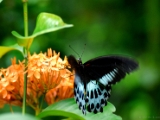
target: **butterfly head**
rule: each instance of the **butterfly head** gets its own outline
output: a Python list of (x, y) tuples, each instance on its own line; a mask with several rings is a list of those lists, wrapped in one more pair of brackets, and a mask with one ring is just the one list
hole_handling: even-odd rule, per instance
[(80, 57), (77, 61), (79, 65), (82, 65), (82, 61)]

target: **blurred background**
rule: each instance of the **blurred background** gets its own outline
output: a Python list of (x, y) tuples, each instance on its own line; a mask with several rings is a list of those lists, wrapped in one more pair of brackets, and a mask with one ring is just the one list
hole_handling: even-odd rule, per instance
[[(119, 115), (125, 120), (137, 120), (160, 119), (160, 53), (160, 0), (86, 0), (82, 0), (78, 1), (72, 0), (29, 0), (28, 7), (29, 29), (29, 33), (31, 36), (36, 24), (36, 19), (39, 13), (44, 12), (52, 13), (60, 16), (66, 23), (75, 25), (74, 27), (65, 29), (39, 36), (34, 41), (30, 49), (32, 53), (46, 52), (48, 48), (61, 52), (62, 59), (66, 55), (74, 55), (78, 58), (77, 54), (68, 46), (71, 45), (73, 49), (81, 55), (84, 50), (82, 58), (83, 62), (95, 57), (103, 55), (108, 55), (112, 54), (132, 57), (134, 59), (139, 62), (139, 69), (129, 75), (119, 83), (112, 87), (112, 94), (109, 100), (116, 108), (115, 114)], [(3, 0), (0, 4), (0, 45), (11, 45), (16, 42), (16, 38), (12, 36), (11, 31), (15, 30), (16, 31), (23, 35), (23, 8), (21, 0)], [(23, 57), (16, 50), (8, 53), (0, 59), (0, 67), (5, 68), (11, 64), (10, 59), (15, 56), (22, 61)], [(5, 107), (4, 109), (0, 109), (0, 114), (4, 112), (9, 112), (9, 108)], [(86, 43), (86, 49), (83, 48)], [(17, 110), (20, 108), (14, 108)]]

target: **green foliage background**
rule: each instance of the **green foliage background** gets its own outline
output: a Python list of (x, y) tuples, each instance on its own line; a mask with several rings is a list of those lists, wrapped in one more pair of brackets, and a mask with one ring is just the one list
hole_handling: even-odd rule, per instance
[[(91, 58), (103, 55), (115, 54), (132, 57), (139, 62), (139, 69), (130, 75), (113, 87), (112, 94), (109, 101), (115, 105), (116, 109), (116, 114), (127, 120), (133, 120), (142, 119), (146, 120), (150, 118), (160, 118), (160, 92), (159, 94), (160, 86), (160, 77), (159, 73), (160, 69), (160, 53), (159, 55), (160, 47), (160, 0), (86, 0), (79, 1), (73, 0), (29, 0), (28, 8), (29, 26), (29, 34), (31, 35), (35, 26), (37, 15), (42, 12), (46, 12), (59, 15), (66, 23), (73, 24), (74, 27), (61, 30), (43, 35), (36, 38), (31, 48), (31, 53), (46, 52), (48, 47), (61, 52), (61, 57), (72, 54), (76, 56), (76, 55), (69, 47), (70, 44), (80, 55), (84, 51), (82, 58), (84, 62)], [(16, 42), (16, 38), (12, 36), (11, 31), (15, 30), (22, 34), (23, 34), (23, 10), (21, 0), (4, 0), (0, 5), (0, 45), (11, 45)], [(16, 56), (22, 60), (21, 54), (16, 51), (8, 53), (0, 59), (0, 67), (6, 67), (10, 65), (10, 58)], [(1, 113), (8, 110), (6, 106), (4, 110), (0, 110)], [(87, 44), (85, 51), (84, 50), (84, 44)]]

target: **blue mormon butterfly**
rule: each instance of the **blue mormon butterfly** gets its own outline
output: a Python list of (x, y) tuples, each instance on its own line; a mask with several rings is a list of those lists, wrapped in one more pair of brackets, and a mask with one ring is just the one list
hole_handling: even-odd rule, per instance
[(107, 101), (111, 94), (111, 86), (122, 79), (123, 78), (138, 67), (138, 63), (133, 60), (129, 58), (118, 56), (103, 56), (92, 59), (88, 61), (83, 64), (82, 63), (81, 59), (77, 60), (72, 56), (68, 56), (68, 61), (71, 66), (71, 68), (75, 70), (74, 90), (74, 94), (76, 102), (78, 105), (83, 114), (86, 114), (86, 111), (95, 113), (95, 114), (99, 112), (103, 112), (103, 107), (107, 105)]

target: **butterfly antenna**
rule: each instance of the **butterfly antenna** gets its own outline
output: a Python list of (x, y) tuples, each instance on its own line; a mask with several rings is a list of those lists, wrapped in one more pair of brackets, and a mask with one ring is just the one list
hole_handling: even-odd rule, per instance
[(82, 57), (69, 45), (70, 48), (77, 54), (80, 59)]
[(82, 57), (82, 56), (85, 50), (86, 46), (86, 44), (84, 44), (83, 52), (82, 53), (80, 57), (81, 59)]

